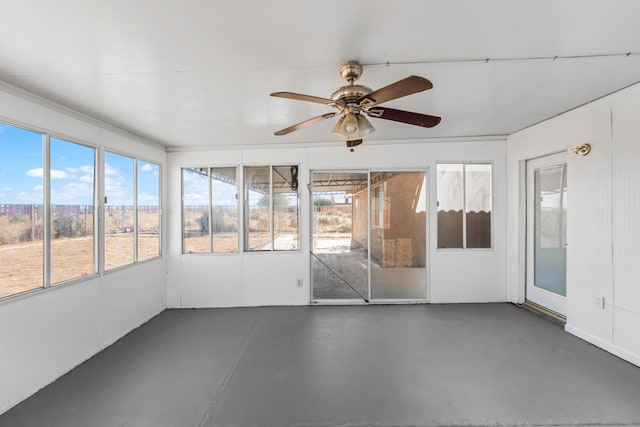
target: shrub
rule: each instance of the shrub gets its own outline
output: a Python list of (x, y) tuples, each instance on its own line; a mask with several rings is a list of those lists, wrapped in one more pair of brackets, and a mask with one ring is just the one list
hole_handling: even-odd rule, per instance
[(313, 201), (314, 206), (329, 206), (333, 205), (333, 203), (330, 199), (324, 198), (318, 198)]

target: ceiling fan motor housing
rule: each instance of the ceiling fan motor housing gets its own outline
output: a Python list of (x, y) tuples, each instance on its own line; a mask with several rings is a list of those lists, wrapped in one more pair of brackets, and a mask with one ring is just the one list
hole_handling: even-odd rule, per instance
[(333, 92), (330, 98), (338, 104), (342, 104), (345, 106), (352, 104), (357, 105), (358, 99), (362, 96), (367, 95), (372, 92), (371, 88), (361, 85), (348, 85), (344, 86)]

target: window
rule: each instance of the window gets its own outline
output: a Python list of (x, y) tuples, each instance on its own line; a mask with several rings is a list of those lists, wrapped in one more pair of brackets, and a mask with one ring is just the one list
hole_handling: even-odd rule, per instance
[(105, 211), (104, 232), (105, 270), (108, 270), (155, 257), (160, 256), (160, 169), (159, 165), (106, 151), (105, 156)]
[(353, 194), (353, 222), (358, 221), (359, 200), (359, 194), (355, 194), (354, 196)]
[(289, 166), (253, 166), (244, 168), (245, 204), (245, 251), (286, 251), (298, 249), (298, 165)]
[[(98, 270), (98, 247), (95, 237), (97, 222), (95, 207), (97, 198), (96, 166), (98, 150), (89, 146), (6, 124), (0, 123), (0, 298), (6, 297), (96, 274)], [(160, 256), (160, 165), (105, 151), (104, 173), (105, 177), (105, 243), (103, 247), (105, 270)]]
[(492, 176), (492, 164), (437, 164), (438, 225), (438, 248), (491, 248)]
[(135, 246), (134, 233), (134, 159), (129, 157), (105, 151), (105, 219), (104, 223), (105, 235), (105, 270), (111, 269), (135, 262), (134, 250)]
[(233, 253), (238, 252), (238, 211), (236, 167), (215, 167), (211, 168), (182, 168), (183, 196), (183, 253)]
[(379, 227), (384, 227), (384, 208), (385, 204), (384, 195), (384, 189), (383, 184), (374, 187), (373, 195), (373, 211), (372, 213), (374, 226)]
[(238, 207), (237, 192), (236, 171), (236, 167), (226, 167), (224, 168), (211, 168), (211, 201), (212, 205), (211, 212), (212, 248), (212, 253), (231, 253), (238, 252)]
[(44, 135), (16, 127), (0, 123), (0, 298), (39, 288), (44, 286), (44, 249), (43, 232), (44, 176), (43, 145)]
[(156, 164), (140, 160), (137, 161), (138, 171), (137, 176), (138, 180), (137, 191), (137, 213), (138, 261), (149, 259), (160, 256), (161, 251), (160, 244), (160, 166)]
[(96, 256), (94, 207), (95, 203), (95, 169), (96, 149), (35, 132), (4, 124), (0, 124), (0, 237), (0, 298), (95, 274), (97, 270)]
[(208, 168), (184, 168), (182, 171), (182, 193), (183, 207), (182, 212), (183, 234), (183, 253), (210, 253), (209, 224), (209, 211)]
[(52, 137), (50, 143), (50, 279), (52, 284), (92, 274), (96, 272), (94, 236), (94, 215), (95, 181), (94, 166), (96, 149)]

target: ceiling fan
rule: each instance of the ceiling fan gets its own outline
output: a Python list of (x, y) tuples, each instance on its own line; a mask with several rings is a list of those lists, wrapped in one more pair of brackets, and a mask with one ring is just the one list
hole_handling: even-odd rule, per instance
[(369, 87), (353, 83), (362, 75), (363, 67), (356, 61), (349, 61), (339, 69), (339, 73), (349, 84), (334, 91), (330, 98), (325, 98), (288, 92), (273, 92), (271, 96), (318, 103), (333, 107), (339, 111), (324, 114), (301, 122), (275, 132), (275, 135), (285, 135), (312, 124), (320, 122), (338, 115), (342, 115), (332, 131), (336, 137), (346, 140), (347, 147), (353, 151), (353, 147), (362, 144), (364, 137), (374, 132), (374, 128), (365, 116), (399, 122), (429, 128), (437, 125), (441, 121), (440, 117), (378, 106), (382, 103), (433, 88), (432, 83), (425, 78), (413, 75), (381, 88), (373, 91)]

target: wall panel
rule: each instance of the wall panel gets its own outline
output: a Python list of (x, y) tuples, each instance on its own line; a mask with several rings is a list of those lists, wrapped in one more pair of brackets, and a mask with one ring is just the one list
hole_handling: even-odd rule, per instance
[[(504, 141), (477, 141), (434, 143), (390, 141), (384, 143), (363, 144), (352, 153), (342, 145), (330, 144), (306, 148), (219, 150), (170, 152), (168, 156), (170, 210), (168, 276), (168, 306), (173, 307), (203, 307), (306, 304), (310, 301), (309, 241), (310, 215), (307, 185), (310, 170), (429, 170), (428, 183), (429, 211), (427, 237), (427, 263), (428, 285), (434, 302), (464, 302), (505, 301), (505, 294), (505, 148)], [(197, 255), (181, 254), (181, 214), (175, 210), (180, 204), (180, 168), (192, 166), (229, 166), (232, 159), (247, 165), (299, 164), (300, 251), (288, 253), (240, 253), (236, 255)], [(493, 248), (485, 250), (441, 251), (436, 249), (435, 230), (437, 225), (435, 214), (435, 166), (438, 161), (471, 161), (492, 163), (494, 176), (493, 201)], [(461, 264), (477, 273), (470, 279), (462, 273)], [(303, 278), (303, 287), (299, 288), (295, 285), (298, 278)]]
[[(166, 306), (165, 299), (166, 286), (164, 260), (158, 259), (110, 272), (106, 275), (73, 282), (50, 289), (42, 290), (0, 301), (0, 414), (6, 410), (89, 358), (116, 340), (163, 310)], [(100, 148), (112, 149), (151, 160), (166, 167), (166, 152), (153, 142), (130, 136), (125, 132), (4, 84), (0, 84), (0, 120), (28, 127), (72, 140), (84, 142)], [(167, 177), (163, 175), (163, 189), (166, 189)]]
[[(567, 285), (567, 330), (634, 363), (640, 361), (640, 284), (639, 250), (640, 230), (637, 219), (640, 206), (640, 169), (638, 163), (640, 152), (638, 118), (640, 114), (640, 86), (639, 84), (509, 136), (507, 145), (508, 181), (508, 248), (507, 255), (509, 299), (514, 302), (523, 302), (525, 267), (523, 253), (524, 237), (521, 230), (525, 223), (522, 214), (524, 185), (521, 171), (526, 160), (588, 143), (592, 145), (592, 153), (583, 157), (568, 152)], [(603, 298), (605, 302), (604, 307), (597, 303)]]

